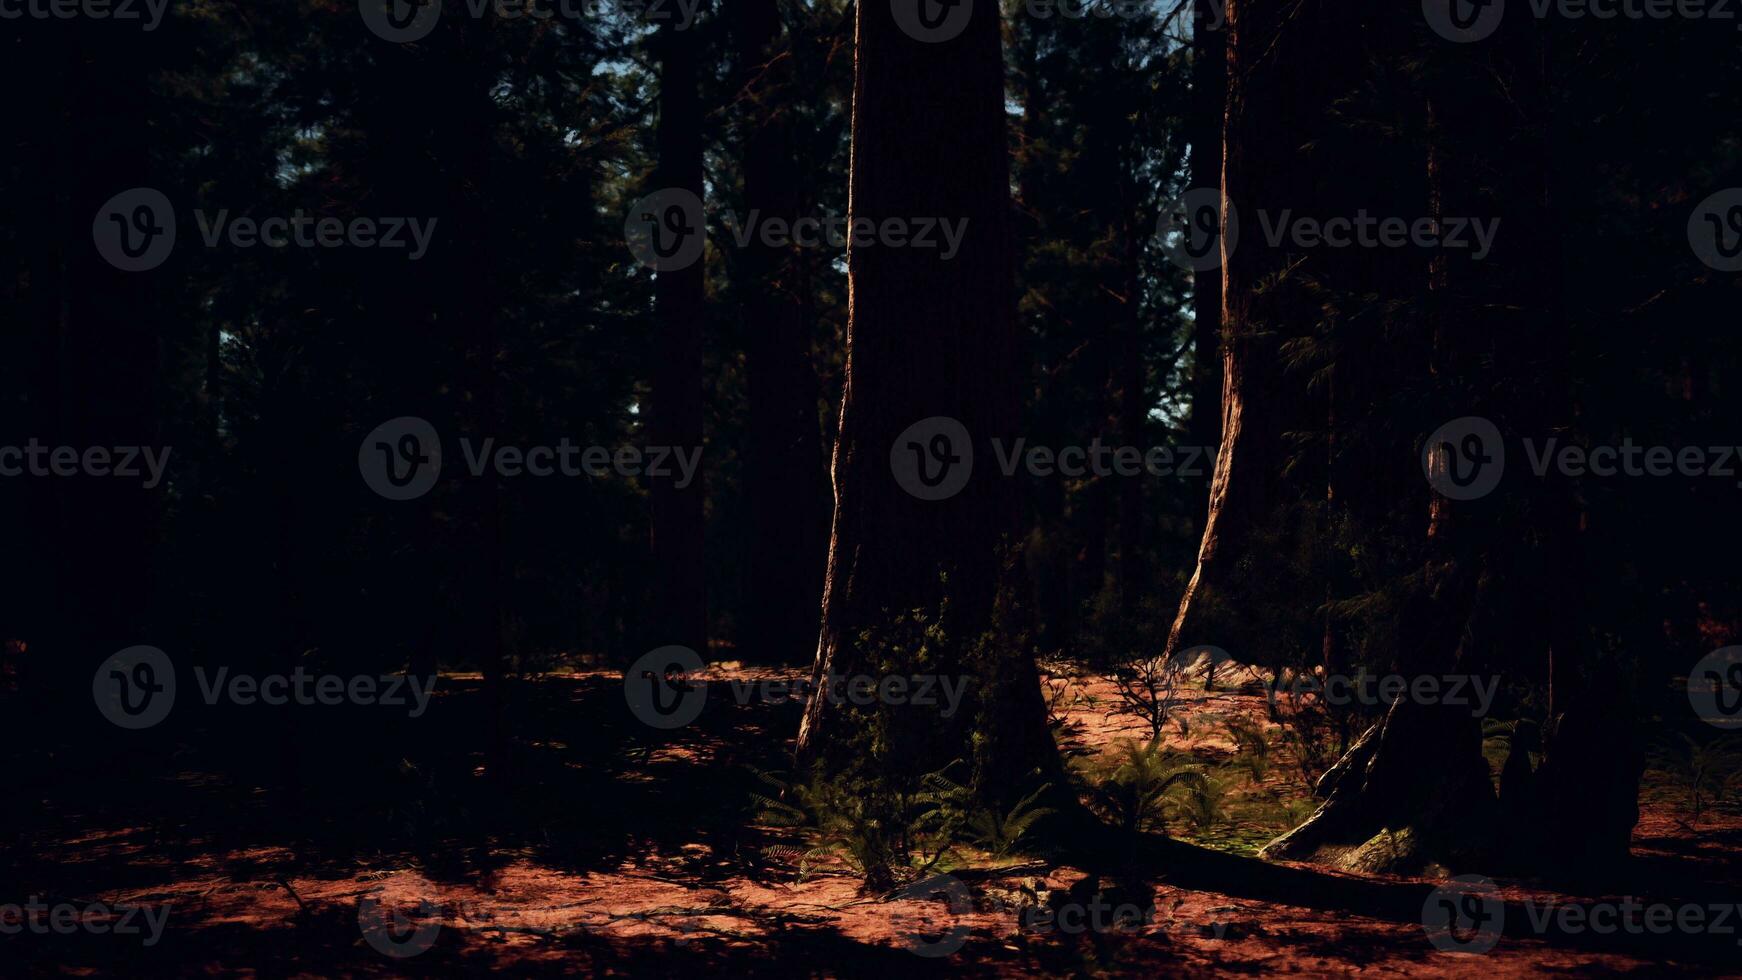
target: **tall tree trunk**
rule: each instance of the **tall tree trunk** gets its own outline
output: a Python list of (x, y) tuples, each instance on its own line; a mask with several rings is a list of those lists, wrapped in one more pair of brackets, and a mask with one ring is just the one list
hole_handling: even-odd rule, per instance
[[(1000, 605), (1018, 509), (1015, 484), (993, 466), (992, 437), (1010, 444), (1018, 426), (1018, 339), (1014, 321), (1013, 252), (998, 8), (976, 3), (958, 37), (926, 44), (902, 32), (887, 3), (857, 6), (850, 216), (873, 221), (928, 216), (968, 221), (958, 255), (945, 261), (937, 251), (876, 245), (848, 247), (850, 311), (846, 376), (834, 462), (835, 510), (815, 676), (924, 672), (969, 679), (968, 703), (951, 718), (933, 706), (883, 707), (875, 730), (868, 713), (820, 697), (812, 700), (800, 727), (798, 757), (838, 770), (856, 756), (908, 771), (971, 758), (980, 788), (1000, 794), (1016, 788), (1032, 768), (1057, 768), (1034, 665), (1026, 645), (999, 631)], [(926, 452), (938, 444), (926, 433), (913, 446), (897, 444), (909, 426), (939, 415), (958, 420), (972, 445), (949, 448), (978, 458), (964, 487), (945, 499), (922, 499), (893, 477), (892, 453)], [(900, 627), (907, 610), (920, 610), (942, 630), (927, 639)], [(964, 463), (940, 471), (933, 456), (928, 474), (954, 474)]]
[[(1148, 403), (1146, 395), (1147, 368), (1144, 356), (1144, 324), (1141, 299), (1142, 281), (1138, 263), (1139, 234), (1130, 213), (1135, 204), (1136, 188), (1124, 181), (1121, 196), (1127, 216), (1122, 234), (1120, 264), (1123, 309), (1119, 318), (1120, 348), (1117, 360), (1117, 433), (1120, 446), (1144, 446)], [(1119, 558), (1117, 566), (1120, 608), (1128, 614), (1135, 610), (1147, 580), (1144, 550), (1145, 510), (1143, 506), (1143, 482), (1139, 479), (1123, 477), (1117, 479), (1118, 542)]]
[[(682, 269), (659, 271), (656, 281), (657, 342), (654, 346), (649, 433), (650, 443), (695, 452), (703, 442), (703, 401), (702, 334), (704, 311), (704, 263), (699, 260)], [(700, 474), (685, 487), (678, 487), (675, 473), (667, 477), (649, 476), (659, 625), (655, 643), (683, 645), (707, 656), (707, 628), (703, 571), (704, 489)], [(661, 57), (659, 112), (656, 139), (658, 155), (657, 187), (686, 189), (700, 199), (703, 194), (702, 118), (697, 87), (698, 45), (695, 32), (678, 29), (674, 21), (662, 26), (657, 42)]]
[[(1238, 555), (1272, 492), (1286, 400), (1277, 394), (1280, 376), (1274, 336), (1291, 312), (1281, 290), (1257, 291), (1258, 282), (1283, 270), (1289, 259), (1287, 246), (1271, 247), (1259, 235), (1246, 234), (1229, 250), (1223, 237), (1220, 323), (1222, 332), (1219, 446), (1196, 566), (1182, 599), (1167, 641), (1167, 654), (1202, 643), (1228, 644), (1214, 607), (1229, 602)], [(1225, 11), (1226, 87), (1220, 183), (1225, 211), (1254, 224), (1259, 210), (1310, 200), (1310, 182), (1301, 149), (1317, 131), (1316, 89), (1290, 70), (1317, 56), (1305, 43), (1301, 18), (1287, 19), (1288, 5), (1275, 0), (1228, 0)], [(1193, 162), (1204, 167), (1211, 158), (1207, 149)]]
[[(814, 655), (827, 540), (828, 486), (822, 455), (818, 413), (819, 386), (812, 360), (798, 260), (792, 249), (769, 246), (758, 238), (742, 253), (741, 264), (750, 318), (747, 360), (750, 415), (745, 480), (751, 515), (747, 626), (740, 648), (747, 658), (797, 664)], [(735, 8), (741, 82), (739, 98), (745, 107), (744, 178), (745, 209), (767, 219), (796, 220), (803, 205), (790, 110), (792, 102), (792, 53), (784, 49), (776, 0), (739, 0)]]
[[(1219, 0), (1194, 0), (1192, 82), (1191, 185), (1198, 188), (1220, 188), (1222, 183), (1223, 129), (1227, 95), (1227, 50), (1225, 27), (1217, 23)], [(1222, 271), (1220, 267), (1196, 273), (1193, 281), (1193, 343), (1191, 413), (1189, 417), (1190, 443), (1203, 448), (1219, 444), (1222, 407)], [(1196, 500), (1207, 507), (1207, 492)]]

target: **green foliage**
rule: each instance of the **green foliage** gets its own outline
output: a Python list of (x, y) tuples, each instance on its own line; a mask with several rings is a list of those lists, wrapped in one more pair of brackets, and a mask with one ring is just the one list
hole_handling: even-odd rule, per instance
[(1237, 748), (1235, 764), (1246, 771), (1254, 786), (1262, 783), (1269, 771), (1270, 765), (1270, 743), (1260, 725), (1238, 718), (1228, 718), (1223, 725)]
[(1009, 807), (993, 806), (947, 774), (958, 762), (913, 780), (815, 776), (808, 782), (789, 781), (779, 773), (750, 769), (761, 788), (750, 793), (756, 825), (799, 831), (806, 839), (806, 849), (778, 845), (768, 850), (768, 856), (797, 867), (801, 881), (823, 863), (839, 859), (875, 889), (925, 875), (956, 859), (956, 846), (965, 845), (1002, 857), (1030, 843), (1036, 825), (1056, 811), (1038, 803), (1053, 787), (1044, 783)]
[(1040, 821), (1056, 812), (1053, 808), (1038, 805), (1038, 801), (1053, 787), (1051, 783), (1043, 784), (1006, 810), (978, 802), (969, 788), (951, 780), (940, 771), (923, 776), (923, 782), (935, 791), (943, 807), (959, 817), (953, 827), (958, 840), (982, 849), (998, 857), (1003, 857), (1026, 842), (1032, 830)]
[[(878, 781), (815, 777), (807, 783), (784, 780), (781, 774), (751, 769), (756, 779), (774, 793), (752, 792), (756, 822), (769, 826), (802, 831), (810, 847), (797, 856), (800, 881), (820, 864), (838, 858), (875, 889), (922, 875), (938, 867), (948, 852), (963, 817), (946, 797), (930, 787), (909, 791)], [(769, 855), (789, 861), (795, 849), (783, 847)]]
[(1652, 746), (1651, 764), (1672, 776), (1685, 795), (1685, 801), (1693, 822), (1697, 824), (1706, 810), (1715, 804), (1723, 803), (1742, 792), (1742, 739), (1720, 736), (1703, 743), (1683, 732), (1659, 738)]
[(1160, 741), (1142, 743), (1126, 739), (1117, 745), (1110, 761), (1101, 763), (1099, 772), (1091, 770), (1089, 790), (1095, 806), (1118, 826), (1126, 831), (1163, 830), (1167, 821), (1170, 794), (1183, 793), (1189, 796), (1202, 791), (1208, 781), (1201, 767), (1181, 764), (1163, 754)]

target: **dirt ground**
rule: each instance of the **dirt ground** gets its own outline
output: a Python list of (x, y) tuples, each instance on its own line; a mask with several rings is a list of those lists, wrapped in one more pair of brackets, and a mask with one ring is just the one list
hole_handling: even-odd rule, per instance
[[(1601, 894), (1561, 895), (1527, 881), (1498, 881), (1496, 894), (1509, 904), (1506, 932), (1488, 953), (1438, 951), (1413, 908), (1440, 882), (1313, 873), (1351, 893), (1399, 896), (1382, 915), (1349, 910), (1328, 886), (1321, 901), (1279, 902), (1244, 884), (1218, 892), (1204, 877), (1154, 869), (1149, 920), (1092, 928), (1047, 922), (1033, 910), (1083, 880), (1083, 870), (1028, 861), (962, 871), (959, 894), (862, 895), (859, 880), (834, 868), (801, 877), (763, 848), (801, 840), (744, 824), (737, 767), (774, 759), (796, 725), (797, 705), (738, 704), (715, 682), (703, 723), (650, 736), (625, 714), (619, 676), (584, 670), (523, 685), (524, 730), (549, 730), (548, 738), (526, 746), (519, 777), (535, 791), (501, 792), (463, 750), (425, 742), (416, 751), (447, 765), (413, 765), (404, 793), (388, 787), (386, 806), (286, 811), (223, 765), (194, 729), (152, 739), (175, 775), (140, 784), (113, 781), (120, 760), (67, 760), (34, 783), (19, 879), (0, 892), (0, 903), (72, 905), (86, 925), (69, 935), (18, 926), (0, 938), (0, 975), (387, 976), (503, 970), (515, 975), (671, 976), (696, 971), (785, 976), (1084, 976), (1088, 975), (1509, 976), (1553, 974), (1742, 975), (1742, 945), (1727, 968), (1708, 943), (1684, 960), (1663, 944), (1631, 946), (1624, 935), (1593, 943), (1533, 932), (1520, 904), (1722, 895), (1742, 901), (1742, 815), (1708, 811), (1695, 826), (1670, 793), (1647, 794), (1635, 838), (1635, 878)], [(1228, 798), (1225, 826), (1178, 829), (1176, 836), (1244, 855), (1310, 809), (1305, 786), (1279, 757), (1261, 779), (1248, 774)], [(1068, 754), (1089, 759), (1122, 738), (1147, 737), (1143, 721), (1123, 712), (1106, 680), (1070, 678), (1053, 703)], [(1182, 705), (1187, 734), (1171, 731), (1167, 746), (1217, 764), (1235, 753), (1221, 718), (1266, 719), (1261, 694), (1191, 691)], [(477, 710), (477, 678), (444, 674), (434, 709), (448, 729)], [(164, 910), (161, 936), (93, 934), (128, 905)], [(275, 736), (260, 731), (234, 749), (270, 755)], [(776, 677), (767, 671), (715, 669), (711, 681)], [(432, 791), (441, 806), (395, 805)]]

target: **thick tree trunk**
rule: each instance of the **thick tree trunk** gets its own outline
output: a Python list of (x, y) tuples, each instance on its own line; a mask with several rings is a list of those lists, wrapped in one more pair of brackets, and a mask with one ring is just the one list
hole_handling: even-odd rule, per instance
[[(1237, 583), (1232, 581), (1244, 540), (1272, 493), (1285, 399), (1277, 394), (1280, 377), (1273, 334), (1289, 313), (1279, 291), (1258, 292), (1258, 282), (1285, 269), (1289, 253), (1248, 232), (1230, 251), (1222, 238), (1220, 415), (1218, 451), (1196, 566), (1182, 599), (1167, 641), (1167, 654), (1202, 643), (1229, 644), (1215, 607), (1227, 603)], [(1258, 210), (1310, 200), (1301, 147), (1312, 138), (1322, 106), (1312, 104), (1312, 93), (1290, 69), (1309, 57), (1299, 22), (1285, 18), (1288, 5), (1275, 0), (1230, 0), (1226, 5), (1226, 100), (1223, 122), (1221, 185), (1225, 209), (1254, 225)], [(1208, 149), (1196, 162), (1207, 167)]]
[[(959, 253), (946, 261), (937, 251), (879, 244), (849, 246), (850, 312), (846, 377), (834, 463), (835, 509), (815, 674), (819, 680), (845, 675), (931, 673), (968, 679), (967, 705), (948, 718), (936, 706), (883, 707), (874, 748), (869, 713), (821, 696), (810, 702), (799, 733), (798, 755), (837, 771), (856, 758), (914, 771), (971, 758), (983, 789), (1009, 793), (1032, 768), (1057, 768), (1033, 662), (1025, 645), (1000, 631), (1000, 608), (1017, 513), (1016, 484), (996, 470), (990, 439), (1011, 443), (1018, 425), (1017, 335), (1014, 322), (1013, 254), (998, 8), (974, 4), (963, 32), (947, 42), (923, 43), (902, 32), (886, 3), (857, 7), (850, 211), (854, 220), (935, 217), (967, 222)], [(975, 462), (964, 488), (946, 499), (919, 499), (894, 478), (891, 453), (928, 453), (936, 443), (927, 435), (916, 449), (896, 442), (910, 426), (938, 415), (953, 418), (966, 430)], [(901, 627), (904, 612), (918, 610), (942, 632), (923, 638)]]
[[(764, 662), (799, 663), (813, 655), (827, 543), (828, 483), (822, 456), (818, 411), (818, 382), (813, 365), (798, 262), (792, 250), (767, 246), (758, 238), (742, 253), (741, 264), (750, 318), (747, 361), (750, 415), (745, 480), (751, 515), (747, 621), (740, 648), (745, 657)], [(760, 213), (762, 219), (796, 220), (803, 205), (789, 108), (792, 100), (791, 53), (782, 49), (778, 5), (772, 0), (739, 0), (733, 25), (738, 37), (742, 103), (745, 107), (744, 196), (746, 210)]]
[[(657, 342), (654, 346), (649, 443), (688, 452), (701, 448), (703, 439), (703, 398), (702, 335), (704, 311), (704, 263), (698, 260), (684, 269), (659, 271), (656, 281)], [(704, 486), (700, 475), (680, 489), (676, 474), (650, 477), (658, 625), (649, 639), (655, 645), (681, 644), (707, 656), (707, 623), (703, 572)], [(697, 36), (668, 21), (657, 40), (662, 62), (656, 142), (659, 160), (656, 182), (658, 188), (681, 188), (703, 198), (702, 118), (697, 87)]]
[[(1147, 370), (1144, 354), (1145, 323), (1142, 318), (1141, 278), (1137, 260), (1140, 236), (1129, 217), (1124, 228), (1120, 266), (1123, 308), (1119, 317), (1120, 343), (1116, 375), (1118, 444), (1143, 447), (1149, 403), (1146, 395)], [(1142, 481), (1130, 478), (1117, 479), (1119, 608), (1128, 614), (1135, 610), (1147, 583), (1144, 549), (1146, 519)], [(1126, 182), (1121, 196), (1126, 214), (1134, 205), (1135, 189)]]
[[(1227, 51), (1225, 27), (1218, 23), (1217, 0), (1194, 0), (1193, 106), (1190, 169), (1193, 188), (1220, 188), (1222, 175), (1223, 131), (1227, 94)], [(1214, 268), (1195, 274), (1193, 282), (1194, 348), (1192, 367), (1192, 398), (1189, 428), (1191, 444), (1205, 448), (1219, 445), (1222, 407), (1222, 269)], [(1198, 501), (1207, 507), (1207, 488)]]

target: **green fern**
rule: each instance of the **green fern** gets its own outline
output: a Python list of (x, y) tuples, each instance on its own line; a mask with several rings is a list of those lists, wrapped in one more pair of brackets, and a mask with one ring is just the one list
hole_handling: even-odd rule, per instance
[(1018, 801), (1006, 812), (977, 803), (969, 789), (945, 776), (947, 769), (923, 777), (923, 782), (935, 793), (941, 812), (953, 815), (958, 819), (951, 829), (956, 839), (1001, 857), (1024, 842), (1035, 825), (1044, 818), (1055, 813), (1056, 809), (1037, 805), (1037, 801), (1052, 788), (1053, 783), (1045, 783)]
[(1254, 785), (1262, 783), (1269, 770), (1270, 759), (1269, 755), (1270, 745), (1261, 727), (1254, 723), (1237, 718), (1230, 718), (1225, 723), (1225, 727), (1238, 750), (1235, 763), (1246, 771)]
[(1159, 740), (1143, 744), (1127, 740), (1118, 744), (1110, 772), (1091, 787), (1092, 796), (1120, 827), (1128, 831), (1159, 829), (1166, 824), (1167, 795), (1177, 788), (1188, 788), (1203, 784), (1207, 779), (1201, 769), (1195, 766), (1175, 766), (1162, 754)]

